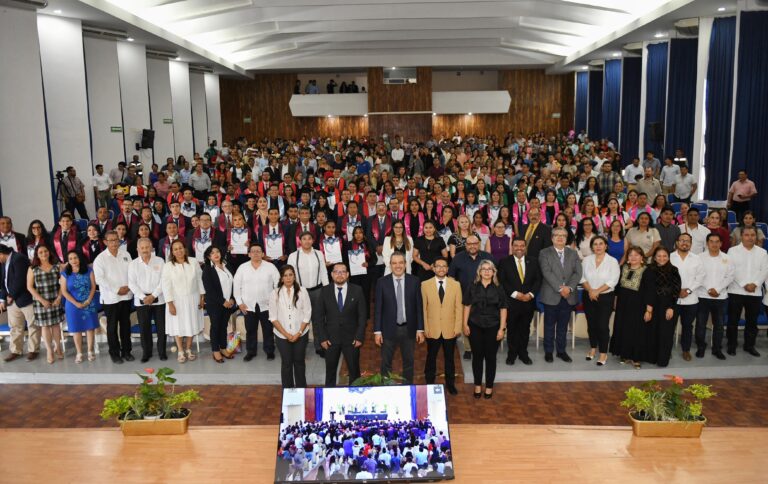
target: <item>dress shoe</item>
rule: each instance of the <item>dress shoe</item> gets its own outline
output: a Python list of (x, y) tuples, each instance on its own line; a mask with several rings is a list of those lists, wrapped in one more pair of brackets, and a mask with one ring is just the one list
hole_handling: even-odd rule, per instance
[(691, 361), (692, 357), (690, 352), (688, 351), (684, 351), (682, 354), (683, 359), (686, 361)]
[(515, 361), (515, 358), (510, 357), (512, 356), (507, 356), (505, 363), (507, 365), (514, 365)]
[(520, 359), (521, 362), (526, 365), (532, 365), (533, 361), (527, 356), (521, 356)]
[(753, 348), (745, 349), (745, 352), (755, 357), (760, 357), (761, 355), (754, 347)]
[(27, 359), (28, 361), (32, 361), (36, 360), (39, 354), (38, 352), (30, 352), (29, 354), (28, 352)]
[(158, 356), (161, 361), (165, 361), (169, 359), (168, 358), (166, 354), (162, 354)]
[(567, 363), (571, 363), (572, 361), (571, 357), (565, 352), (561, 353), (558, 353), (557, 356), (558, 358)]
[(475, 399), (480, 399), (482, 396), (482, 392), (474, 392), (473, 395)]
[(553, 361), (553, 357), (552, 353), (546, 353), (545, 356), (545, 361), (549, 363), (552, 363)]
[(123, 356), (123, 359), (130, 362), (135, 360), (135, 358), (131, 353), (127, 353), (127, 354)]
[(484, 399), (491, 399), (493, 397), (493, 393), (487, 393), (487, 392), (483, 394)]
[(117, 364), (121, 364), (123, 363), (123, 359), (119, 356), (111, 356), (111, 359), (113, 363)]
[(449, 394), (454, 395), (456, 395), (458, 392), (457, 388), (453, 385), (446, 385), (446, 388)]
[(713, 356), (720, 360), (726, 360), (726, 358), (722, 351), (713, 351)]
[(250, 362), (255, 356), (256, 358), (256, 353), (249, 353), (242, 359), (246, 362)]
[(324, 349), (317, 349), (315, 352), (319, 357), (324, 358), (326, 353)]
[(267, 356), (267, 360), (271, 360), (270, 361), (275, 359), (275, 354), (273, 353), (268, 353)]
[(149, 361), (151, 357), (152, 356), (148, 356), (144, 355), (146, 356), (142, 356), (141, 361), (140, 359), (141, 363), (145, 363)]
[(5, 363), (6, 362), (10, 362), (13, 361), (18, 358), (21, 358), (21, 354), (11, 353), (9, 355), (4, 358)]
[(734, 356), (736, 355), (736, 351), (735, 347), (734, 349), (729, 348), (727, 351), (728, 354), (732, 356)]
[(705, 355), (705, 350), (703, 349), (698, 349), (695, 354), (697, 358), (703, 358)]
[(463, 359), (466, 360), (471, 360), (472, 356), (472, 355), (471, 351), (465, 351), (463, 354)]

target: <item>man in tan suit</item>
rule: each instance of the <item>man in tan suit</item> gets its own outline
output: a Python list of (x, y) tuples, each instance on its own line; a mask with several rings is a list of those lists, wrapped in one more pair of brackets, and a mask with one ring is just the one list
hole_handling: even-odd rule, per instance
[(449, 266), (445, 258), (439, 257), (434, 262), (432, 268), (436, 276), (421, 283), (424, 318), (424, 325), (428, 350), (425, 368), (425, 378), (427, 384), (434, 384), (436, 375), (436, 362), (439, 349), (443, 348), (445, 363), (445, 373), (446, 387), (449, 393), (454, 395), (458, 393), (455, 384), (455, 369), (454, 356), (456, 344), (456, 338), (461, 334), (463, 313), (462, 298), (462, 292), (460, 283), (447, 275)]

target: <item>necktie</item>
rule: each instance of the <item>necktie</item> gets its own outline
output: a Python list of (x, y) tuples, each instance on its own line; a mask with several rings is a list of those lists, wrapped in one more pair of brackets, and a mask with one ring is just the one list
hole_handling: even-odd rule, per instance
[(380, 217), (379, 220), (379, 225), (380, 231), (383, 231), (384, 229), (384, 219)]
[(230, 217), (228, 214), (226, 217), (226, 227), (229, 228), (231, 227), (231, 222)]
[(397, 324), (401, 324), (405, 322), (405, 317), (403, 303), (403, 296), (402, 279), (396, 279), (397, 286), (396, 289), (397, 316)]
[(272, 234), (275, 235), (276, 235), (276, 228), (273, 227), (272, 230)]
[(562, 266), (564, 267), (564, 251), (558, 251), (558, 254), (561, 265)]
[(532, 235), (535, 230), (536, 226), (532, 224), (530, 225), (529, 225), (526, 231), (525, 237), (526, 243), (529, 242)]
[(444, 281), (439, 281), (439, 286), (438, 293), (440, 300), (441, 303), (443, 303), (444, 298), (445, 294), (445, 290), (443, 285)]
[(338, 294), (337, 301), (338, 307), (340, 312), (343, 311), (344, 302), (342, 292), (342, 288), (338, 288)]
[(304, 232), (308, 232), (309, 230), (308, 226), (305, 223), (303, 230)]
[(524, 280), (524, 273), (521, 261), (521, 259), (517, 259), (517, 267), (520, 280), (522, 283)]

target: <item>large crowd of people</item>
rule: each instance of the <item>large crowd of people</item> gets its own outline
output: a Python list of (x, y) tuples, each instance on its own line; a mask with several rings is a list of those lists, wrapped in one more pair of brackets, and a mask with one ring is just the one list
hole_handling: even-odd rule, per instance
[(450, 440), (446, 430), (437, 430), (429, 419), (404, 421), (380, 420), (299, 422), (281, 426), (278, 444), (276, 479), (282, 481), (398, 479), (451, 478), (453, 474)]
[[(708, 210), (691, 203), (698, 189), (681, 152), (660, 162), (651, 152), (626, 164), (609, 140), (590, 140), (584, 133), (559, 135), (462, 136), (458, 134), (417, 142), (398, 137), (238, 141), (210, 148), (190, 162), (182, 156), (144, 169), (137, 158), (107, 171), (99, 164), (91, 183), (97, 203), (95, 219), (75, 220), (86, 215), (84, 186), (73, 169), (65, 175), (66, 207), (53, 228), (33, 219), (24, 235), (15, 231), (10, 216), (0, 217), (0, 310), (7, 311), (12, 336), (7, 362), (22, 356), (24, 332), (28, 332), (28, 360), (37, 358), (42, 336), (49, 364), (63, 357), (60, 342), (62, 321), (76, 340), (76, 361), (94, 360), (94, 334), (101, 309), (106, 314), (109, 354), (115, 364), (133, 360), (129, 316), (134, 309), (141, 329), (142, 362), (157, 355), (166, 360), (166, 337), (175, 337), (179, 363), (195, 360), (191, 339), (202, 332), (205, 312), (210, 318), (211, 355), (218, 363), (236, 357), (226, 346), (233, 314), (245, 317), (245, 362), (258, 356), (258, 327), (263, 333), (262, 349), (269, 360), (280, 354), (284, 386), (306, 386), (304, 361), (311, 332), (314, 351), (326, 359), (326, 385), (335, 386), (338, 359), (345, 358), (352, 382), (360, 374), (359, 355), (369, 318), (373, 314), (374, 342), (382, 348), (382, 371), (389, 372), (396, 349), (401, 351), (406, 381), (414, 380), (413, 346), (426, 342), (429, 349), (425, 373), (428, 384), (434, 382), (437, 354), (442, 347), (450, 371), (457, 338), (464, 337), (464, 359), (472, 359), (476, 397), (491, 397), (500, 340), (508, 339), (507, 365), (533, 363), (526, 348), (534, 311), (543, 310), (545, 361), (572, 361), (566, 350), (567, 325), (576, 306), (584, 305), (591, 349), (585, 357), (604, 367), (611, 353), (629, 365), (668, 365), (679, 318), (683, 359), (690, 360), (694, 341), (697, 357), (705, 357), (707, 321), (713, 325), (712, 354), (722, 360), (724, 327), (728, 354), (736, 354), (742, 309), (746, 320), (742, 349), (756, 357), (757, 319), (768, 299), (763, 297), (768, 265), (763, 233), (749, 207), (758, 192), (743, 170), (728, 192), (727, 207)], [(453, 371), (446, 372), (447, 391), (454, 394)]]

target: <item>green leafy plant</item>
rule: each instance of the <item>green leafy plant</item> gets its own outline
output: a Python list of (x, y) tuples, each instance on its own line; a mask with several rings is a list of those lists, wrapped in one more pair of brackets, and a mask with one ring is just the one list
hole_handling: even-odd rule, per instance
[(640, 388), (633, 386), (625, 391), (625, 399), (621, 402), (622, 406), (628, 408), (630, 413), (635, 419), (647, 421), (697, 421), (703, 419), (703, 401), (716, 396), (709, 385), (693, 384), (683, 389), (684, 378), (674, 375), (664, 375), (671, 383), (665, 386), (655, 380), (648, 381), (641, 385)]
[(189, 412), (181, 406), (189, 403), (202, 400), (197, 390), (189, 390), (179, 393), (175, 393), (175, 387), (176, 379), (172, 377), (174, 370), (164, 367), (155, 371), (151, 367), (144, 370), (145, 374), (136, 373), (143, 380), (133, 395), (122, 395), (113, 399), (106, 399), (101, 414), (102, 419), (108, 419), (116, 417), (120, 419), (129, 420), (139, 419), (150, 416), (164, 418), (178, 418), (184, 416)]
[(386, 375), (383, 375), (379, 373), (374, 373), (365, 372), (350, 384), (353, 386), (389, 386), (402, 384), (405, 380), (402, 376), (391, 372)]

